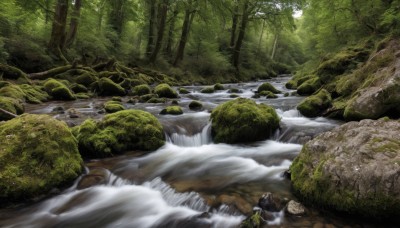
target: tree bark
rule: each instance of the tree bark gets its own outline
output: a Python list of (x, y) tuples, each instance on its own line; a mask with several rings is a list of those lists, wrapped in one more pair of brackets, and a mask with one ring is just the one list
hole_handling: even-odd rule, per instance
[(277, 45), (278, 41), (278, 36), (276, 33), (275, 37), (272, 51), (271, 56), (272, 61), (274, 58), (275, 58)]
[(246, 28), (248, 21), (249, 14), (248, 9), (249, 4), (248, 0), (247, 0), (244, 2), (242, 15), (241, 20), (241, 24), (239, 30), (239, 32), (236, 43), (235, 42), (233, 57), (233, 65), (238, 71), (239, 69), (240, 53), (241, 49), (245, 34)]
[(147, 57), (151, 57), (150, 56), (153, 51), (154, 45), (154, 30), (156, 18), (156, 2), (155, 0), (151, 0), (149, 4), (150, 4), (150, 14), (149, 19), (150, 17), (149, 23), (148, 40), (146, 49), (146, 53)]
[(230, 41), (230, 46), (232, 49), (235, 45), (236, 34), (238, 21), (239, 15), (239, 8), (237, 3), (236, 3), (233, 11), (232, 20), (231, 34)]
[(116, 48), (119, 44), (119, 39), (121, 36), (123, 28), (125, 17), (124, 9), (125, 1), (127, 0), (112, 0), (111, 3), (111, 10), (109, 16), (110, 26), (111, 24), (112, 29), (116, 32), (118, 36), (116, 41), (115, 39), (113, 42)]
[(156, 60), (159, 52), (161, 48), (164, 35), (165, 28), (166, 26), (166, 22), (168, 7), (168, 0), (164, 0), (161, 4), (160, 2), (158, 6), (159, 23), (158, 27), (157, 38), (155, 46), (153, 51), (149, 59), (150, 64), (151, 63), (154, 63)]
[(175, 28), (176, 18), (179, 12), (176, 8), (176, 6), (175, 6), (171, 20), (169, 25), (169, 29), (168, 34), (167, 43), (164, 51), (166, 55), (170, 56), (172, 53), (172, 46), (174, 38), (174, 32)]
[(75, 0), (75, 3), (70, 22), (69, 32), (66, 39), (65, 47), (70, 47), (74, 42), (76, 38), (78, 27), (80, 19), (80, 12), (82, 4), (82, 0)]
[(66, 27), (68, 11), (68, 6), (69, 0), (57, 0), (53, 22), (51, 35), (49, 43), (49, 50), (53, 53), (57, 55), (58, 57), (62, 57), (62, 53), (61, 52), (64, 48), (66, 33)]
[(181, 36), (176, 55), (173, 65), (173, 66), (177, 66), (182, 59), (183, 61), (184, 52), (188, 37), (190, 29), (190, 27), (194, 17), (194, 11), (192, 11), (192, 2), (193, 1), (189, 0), (188, 3), (189, 4), (185, 11), (185, 15), (183, 24)]

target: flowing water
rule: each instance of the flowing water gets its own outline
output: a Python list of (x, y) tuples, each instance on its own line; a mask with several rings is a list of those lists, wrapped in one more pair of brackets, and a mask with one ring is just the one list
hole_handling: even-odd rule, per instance
[[(159, 118), (164, 127), (167, 140), (165, 146), (151, 153), (132, 152), (114, 158), (86, 161), (87, 174), (80, 177), (73, 186), (54, 196), (31, 205), (27, 205), (12, 209), (0, 209), (0, 227), (167, 227), (237, 227), (245, 217), (249, 215), (263, 193), (270, 192), (284, 200), (295, 199), (290, 190), (290, 182), (282, 176), (284, 171), (288, 169), (295, 156), (300, 152), (303, 143), (320, 133), (337, 126), (342, 123), (324, 118), (305, 118), (298, 113), (296, 106), (303, 98), (295, 96), (284, 97), (282, 93), (278, 99), (255, 99), (259, 103), (265, 103), (274, 106), (281, 118), (281, 126), (272, 139), (243, 145), (214, 144), (211, 137), (210, 111), (219, 104), (232, 99), (227, 90), (209, 94), (201, 94), (199, 86), (186, 86), (193, 93), (180, 97), (179, 104), (184, 110), (185, 114), (178, 116), (162, 116), (158, 114), (166, 104), (124, 104), (127, 108), (147, 110)], [(69, 102), (54, 102), (41, 105), (29, 106), (26, 110), (31, 113), (49, 113), (73, 126), (88, 117), (100, 118), (104, 115), (97, 114), (98, 108), (108, 98), (99, 98), (88, 100)], [(273, 214), (274, 218), (268, 225), (279, 227), (308, 227), (329, 225), (341, 227), (347, 225), (354, 226), (362, 223), (330, 215), (326, 215), (310, 208), (308, 215), (301, 217), (289, 217), (282, 211)], [(226, 84), (226, 88), (237, 88), (241, 90), (240, 96), (250, 98), (262, 81), (239, 84)], [(280, 77), (268, 81), (283, 92), (294, 92), (284, 88), (285, 83), (290, 77)], [(204, 110), (196, 112), (188, 109), (188, 105), (193, 98), (204, 103)], [(71, 120), (67, 114), (73, 109), (79, 113), (80, 118)], [(66, 112), (57, 113), (53, 109), (61, 105)], [(93, 186), (92, 182), (101, 183)]]

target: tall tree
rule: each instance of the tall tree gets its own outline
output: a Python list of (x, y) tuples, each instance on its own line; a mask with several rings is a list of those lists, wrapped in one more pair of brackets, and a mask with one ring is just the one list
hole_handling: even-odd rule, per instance
[(74, 6), (70, 21), (69, 30), (66, 40), (65, 46), (68, 47), (69, 47), (72, 45), (76, 38), (78, 28), (80, 17), (80, 13), (82, 5), (82, 0), (75, 0), (74, 2)]
[(164, 0), (158, 4), (158, 17), (159, 19), (157, 37), (156, 43), (154, 49), (151, 54), (149, 60), (150, 63), (154, 63), (156, 59), (161, 48), (165, 30), (166, 24), (167, 15), (169, 2), (168, 0)]
[(157, 17), (157, 13), (156, 0), (150, 0), (149, 2), (148, 0), (149, 8), (149, 21), (147, 42), (146, 53), (146, 54), (149, 58), (152, 52), (153, 52), (155, 36), (155, 30)]
[(57, 2), (55, 6), (55, 11), (53, 20), (52, 29), (51, 35), (49, 43), (49, 50), (53, 53), (57, 55), (59, 57), (63, 58), (62, 51), (64, 48), (66, 37), (67, 18), (68, 14), (68, 8), (69, 0), (57, 0)]

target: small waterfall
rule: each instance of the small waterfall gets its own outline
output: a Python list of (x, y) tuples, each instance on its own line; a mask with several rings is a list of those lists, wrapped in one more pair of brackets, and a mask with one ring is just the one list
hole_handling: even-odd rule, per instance
[(211, 133), (211, 123), (208, 123), (202, 130), (202, 131), (196, 134), (190, 136), (185, 134), (176, 133), (172, 133), (169, 137), (169, 142), (175, 145), (185, 147), (198, 147), (204, 145), (210, 144), (212, 142)]

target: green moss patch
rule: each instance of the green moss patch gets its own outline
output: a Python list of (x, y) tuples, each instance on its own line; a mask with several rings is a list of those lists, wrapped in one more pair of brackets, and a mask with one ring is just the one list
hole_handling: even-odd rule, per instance
[(192, 110), (201, 110), (203, 108), (203, 104), (201, 102), (197, 101), (191, 101), (190, 105), (189, 103), (189, 108)]
[(178, 96), (177, 92), (173, 89), (167, 84), (163, 83), (165, 84), (159, 84), (159, 85), (155, 87), (154, 92), (156, 94), (160, 97), (171, 98), (177, 98)]
[(124, 110), (112, 114), (106, 115), (104, 119), (99, 122), (89, 119), (84, 122), (79, 126), (74, 128), (74, 133), (78, 140), (81, 154), (88, 157), (107, 157), (130, 150), (139, 150), (150, 151), (155, 150), (162, 146), (165, 142), (163, 128), (159, 121), (151, 114), (147, 112), (139, 110)]
[(44, 87), (46, 91), (49, 95), (53, 97), (53, 99), (60, 100), (75, 100), (76, 98), (73, 94), (73, 92), (63, 83), (57, 80), (53, 79), (49, 79), (44, 83)]
[(183, 114), (182, 108), (179, 106), (169, 106), (167, 107), (160, 112), (161, 115), (179, 115)]
[(211, 115), (212, 125), (212, 133), (214, 141), (218, 143), (222, 142), (227, 143), (235, 143), (252, 142), (267, 139), (279, 126), (280, 119), (275, 110), (270, 106), (263, 104), (257, 104), (250, 99), (238, 98), (220, 105), (214, 109)]
[(125, 89), (118, 84), (114, 82), (110, 79), (106, 78), (102, 78), (98, 80), (98, 87), (99, 91), (97, 91), (99, 95), (106, 96), (123, 96), (126, 94)]
[(263, 91), (269, 91), (275, 94), (281, 93), (281, 91), (277, 90), (274, 86), (267, 82), (265, 83), (264, 83), (258, 87), (258, 90), (257, 88), (258, 93), (261, 93)]
[(320, 115), (327, 109), (332, 105), (332, 100), (330, 95), (329, 92), (324, 89), (322, 89), (316, 94), (309, 97), (308, 97), (301, 102), (297, 107), (301, 114), (308, 117), (315, 117)]
[(314, 77), (309, 79), (303, 83), (297, 88), (297, 92), (298, 94), (303, 96), (306, 95), (310, 95), (317, 91), (321, 86), (322, 85), (319, 78), (318, 77)]
[(210, 86), (208, 87), (203, 88), (200, 92), (202, 93), (206, 93), (210, 94), (215, 92), (215, 91), (214, 87)]
[(25, 114), (0, 125), (0, 136), (1, 140), (0, 149), (0, 201), (19, 201), (33, 198), (48, 192), (52, 189), (71, 182), (81, 174), (83, 162), (78, 151), (78, 144), (67, 125), (63, 122), (54, 119), (46, 115), (39, 115)]
[(214, 85), (214, 90), (225, 90), (225, 88), (222, 84), (218, 83)]
[(133, 94), (136, 95), (140, 96), (144, 95), (149, 94), (151, 93), (151, 89), (148, 85), (144, 84), (145, 85), (139, 85), (134, 87), (133, 90)]
[(104, 104), (104, 108), (107, 113), (113, 113), (124, 110), (125, 109), (121, 102), (117, 101), (109, 101)]

